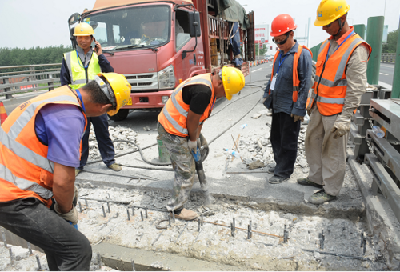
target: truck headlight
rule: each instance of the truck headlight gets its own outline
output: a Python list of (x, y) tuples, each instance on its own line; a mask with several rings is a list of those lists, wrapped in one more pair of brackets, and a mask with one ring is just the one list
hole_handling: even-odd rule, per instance
[(174, 88), (175, 84), (174, 70), (174, 66), (172, 64), (164, 69), (158, 72), (158, 75), (159, 89), (169, 89)]

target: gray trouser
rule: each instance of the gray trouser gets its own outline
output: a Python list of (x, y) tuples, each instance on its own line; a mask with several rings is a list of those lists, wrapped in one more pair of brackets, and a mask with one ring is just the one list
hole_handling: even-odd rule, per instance
[(310, 167), (309, 178), (312, 182), (322, 185), (326, 193), (335, 196), (339, 194), (344, 180), (346, 167), (346, 149), (348, 134), (336, 139), (333, 138), (333, 133), (331, 132), (338, 115), (326, 116), (320, 114), (316, 105), (312, 109), (309, 123), (306, 134), (305, 145), (307, 161)]
[(170, 153), (170, 160), (172, 164), (174, 171), (174, 179), (173, 194), (172, 198), (168, 203), (166, 208), (170, 211), (182, 208), (184, 204), (188, 199), (190, 195), (190, 191), (194, 183), (194, 179), (195, 167), (194, 159), (188, 148), (187, 143), (187, 139), (174, 135), (170, 134), (166, 132), (162, 125), (158, 124), (158, 129), (159, 139), (162, 140), (163, 144)]
[(0, 203), (0, 225), (15, 234), (29, 242), (41, 248), (45, 253), (50, 270), (76, 270), (81, 271), (90, 269), (90, 263), (92, 255), (92, 249), (89, 240), (80, 232), (53, 211), (46, 207), (42, 202), (35, 198), (28, 198), (24, 199), (18, 199), (10, 202)]

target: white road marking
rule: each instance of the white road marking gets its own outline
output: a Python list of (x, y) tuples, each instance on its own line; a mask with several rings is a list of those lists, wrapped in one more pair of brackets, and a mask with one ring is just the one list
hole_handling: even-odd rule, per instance
[(384, 73), (379, 73), (381, 75)]
[(260, 69), (254, 70), (251, 72), (253, 73), (257, 71), (262, 70), (262, 68), (258, 68)]

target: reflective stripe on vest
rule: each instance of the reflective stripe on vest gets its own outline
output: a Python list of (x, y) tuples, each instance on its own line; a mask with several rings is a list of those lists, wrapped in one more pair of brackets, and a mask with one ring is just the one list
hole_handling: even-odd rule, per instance
[[(52, 186), (54, 170), (54, 163), (47, 159), (47, 155), (48, 147), (39, 141), (34, 128), (36, 117), (41, 108), (50, 103), (74, 105), (81, 108), (77, 98), (68, 86), (63, 86), (52, 91), (38, 96), (24, 103), (12, 111), (0, 129), (0, 202), (10, 201), (18, 198), (35, 197), (46, 203), (49, 198), (53, 195), (51, 188)], [(85, 114), (82, 112), (83, 116), (86, 118)]]
[[(303, 49), (305, 49), (309, 51), (312, 57), (313, 55), (310, 49), (309, 49), (305, 46), (299, 45), (298, 43), (298, 51), (294, 53), (293, 68), (293, 97), (292, 95), (293, 102), (297, 102), (298, 98), (298, 93), (299, 89), (300, 81), (298, 77), (298, 61)], [(271, 80), (271, 83), (274, 76), (274, 66), (273, 64), (271, 76), (270, 82)], [(274, 65), (276, 60), (279, 55), (279, 51), (278, 50), (275, 54), (274, 59)], [(269, 89), (269, 93), (270, 95), (270, 91)]]
[(358, 34), (354, 34), (347, 39), (329, 58), (327, 62), (326, 59), (327, 54), (330, 49), (330, 40), (326, 40), (321, 46), (318, 57), (317, 68), (315, 77), (314, 90), (313, 94), (307, 101), (307, 109), (311, 108), (315, 100), (318, 104), (318, 110), (322, 115), (329, 116), (336, 114), (341, 113), (345, 101), (347, 85), (346, 72), (347, 63), (355, 49), (361, 44), (365, 44), (371, 53), (371, 48)]
[[(178, 96), (181, 100), (181, 94), (183, 87), (192, 85), (196, 85), (200, 84), (208, 86), (211, 90), (212, 93), (210, 103), (200, 119), (199, 124), (200, 126), (204, 121), (205, 119), (209, 117), (209, 113), (211, 112), (211, 105), (214, 100), (214, 92), (212, 84), (210, 78), (210, 74), (202, 74), (188, 79), (180, 84), (174, 91), (171, 95), (165, 106), (163, 108), (160, 114), (158, 119), (160, 123), (168, 133), (180, 136), (181, 137), (188, 137), (188, 132), (185, 122), (191, 105), (187, 105), (187, 109), (183, 108), (181, 104), (184, 101), (178, 101)], [(181, 120), (181, 125), (173, 116)], [(183, 128), (182, 124), (184, 123), (185, 123)], [(170, 114), (169, 109), (171, 112)]]
[(65, 54), (64, 55), (69, 72), (70, 76), (71, 83), (69, 86), (74, 89), (78, 89), (84, 85), (89, 81), (94, 79), (94, 76), (101, 72), (101, 69), (98, 63), (98, 56), (94, 51), (92, 54), (89, 65), (87, 69), (88, 79), (86, 79), (86, 71), (83, 66), (82, 62), (75, 51), (72, 51)]
[(1, 178), (13, 184), (19, 188), (20, 189), (26, 191), (31, 191), (37, 194), (41, 197), (45, 199), (49, 199), (53, 196), (53, 192), (41, 186), (36, 182), (34, 182), (21, 178), (19, 178), (12, 174), (12, 172), (5, 166), (1, 164), (0, 165), (0, 172), (2, 173)]

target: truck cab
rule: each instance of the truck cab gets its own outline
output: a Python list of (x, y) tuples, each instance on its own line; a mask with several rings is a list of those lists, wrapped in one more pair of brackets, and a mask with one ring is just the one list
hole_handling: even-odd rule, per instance
[[(131, 109), (154, 110), (159, 110), (163, 107), (176, 86), (186, 79), (195, 75), (211, 72), (211, 66), (209, 49), (209, 32), (207, 28), (209, 19), (203, 16), (203, 22), (200, 21), (200, 13), (191, 0), (156, 1), (152, 0), (97, 0), (92, 10), (84, 12), (78, 19), (89, 24), (94, 28), (94, 37), (102, 46), (103, 52), (114, 68), (115, 72), (124, 74), (131, 86), (131, 99), (128, 104), (119, 111), (112, 119), (118, 121), (125, 119)], [(202, 4), (207, 10), (207, 3), (211, 0), (195, 0), (197, 5)]]

